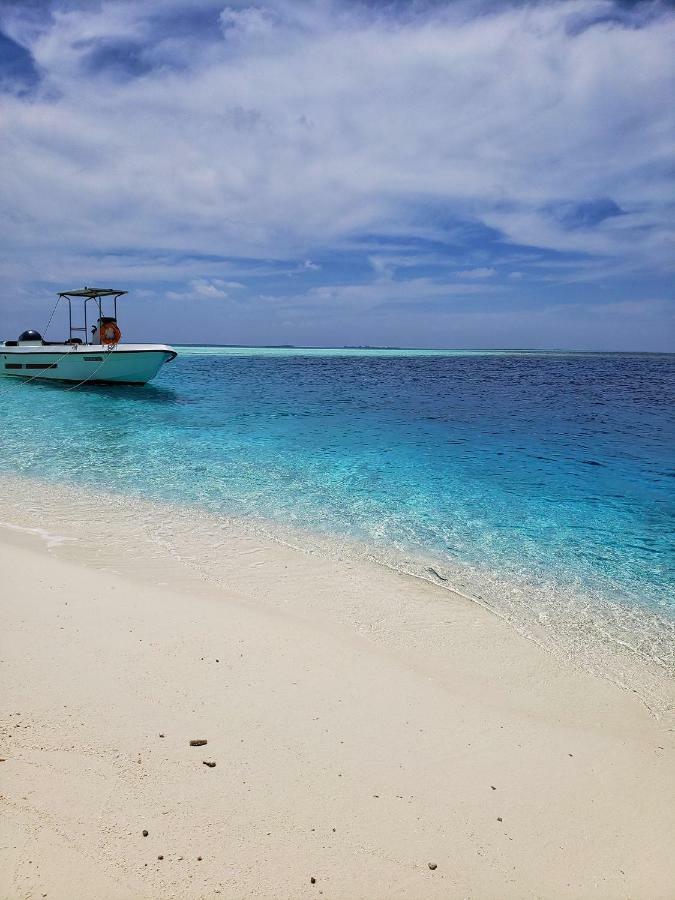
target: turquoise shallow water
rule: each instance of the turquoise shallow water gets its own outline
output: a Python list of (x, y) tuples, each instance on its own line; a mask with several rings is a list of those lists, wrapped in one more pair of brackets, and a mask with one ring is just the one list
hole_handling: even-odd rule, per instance
[(387, 559), (418, 559), (470, 592), (489, 592), (489, 582), (547, 594), (581, 598), (589, 607), (606, 602), (636, 621), (642, 612), (675, 621), (672, 566), (675, 355), (517, 352), (341, 351), (190, 347), (146, 388), (85, 387), (68, 393), (59, 385), (0, 380), (0, 472), (107, 488), (206, 509), (211, 513), (356, 540)]

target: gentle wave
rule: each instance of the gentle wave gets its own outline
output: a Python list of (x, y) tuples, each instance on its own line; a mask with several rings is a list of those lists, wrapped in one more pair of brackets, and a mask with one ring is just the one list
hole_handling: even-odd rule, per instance
[(165, 584), (187, 572), (197, 576), (201, 582), (229, 586), (241, 549), (238, 541), (253, 539), (282, 544), (298, 552), (329, 559), (371, 564), (374, 579), (380, 566), (437, 586), (439, 599), (459, 594), (500, 617), (522, 634), (556, 656), (638, 693), (650, 709), (662, 718), (672, 716), (672, 692), (667, 685), (675, 676), (675, 621), (657, 614), (611, 602), (600, 596), (590, 597), (576, 587), (508, 578), (495, 571), (460, 564), (451, 566), (432, 557), (416, 556), (286, 526), (254, 517), (243, 519), (213, 516), (203, 509), (153, 501), (137, 496), (94, 492), (57, 484), (5, 476), (1, 477), (0, 517), (14, 527), (28, 532), (48, 534), (37, 522), (48, 521), (51, 528), (58, 528), (59, 540), (48, 543), (51, 549), (95, 566), (119, 571), (129, 564), (137, 574), (140, 568)]
[[(674, 521), (672, 447), (675, 434), (675, 356), (664, 354), (597, 354), (512, 351), (411, 351), (362, 349), (190, 347), (147, 388), (87, 387), (68, 393), (55, 384), (23, 384), (0, 378), (0, 473), (122, 497), (171, 505), (173, 522), (193, 519), (190, 532), (199, 535), (202, 516), (216, 533), (229, 522), (283, 536), (314, 552), (354, 554), (454, 589), (489, 607), (531, 638), (628, 683), (606, 648), (621, 648), (621, 658), (643, 661), (654, 673), (672, 670), (674, 610), (672, 533)], [(179, 557), (202, 560), (207, 577), (216, 577), (208, 536), (190, 546), (190, 533), (168, 531), (165, 539)], [(148, 512), (152, 535), (161, 533)], [(46, 527), (38, 517), (31, 527)]]

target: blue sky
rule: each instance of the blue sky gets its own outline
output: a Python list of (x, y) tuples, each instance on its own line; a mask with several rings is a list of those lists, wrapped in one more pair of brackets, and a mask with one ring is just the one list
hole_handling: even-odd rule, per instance
[(520, 346), (655, 350), (675, 350), (673, 219), (675, 9), (668, 3), (601, 0), (397, 2), (270, 0), (253, 4), (207, 0), (25, 0), (0, 2), (0, 336), (13, 338), (25, 327), (43, 328), (56, 290), (89, 284), (127, 288), (131, 293), (119, 316), (127, 339), (224, 343), (361, 344), (460, 347)]

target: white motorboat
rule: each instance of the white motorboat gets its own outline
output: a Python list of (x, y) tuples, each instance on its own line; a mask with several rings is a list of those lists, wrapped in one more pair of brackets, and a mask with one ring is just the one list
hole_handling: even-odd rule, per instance
[[(30, 330), (23, 332), (17, 340), (0, 343), (0, 374), (32, 380), (39, 379), (93, 384), (102, 383), (143, 385), (154, 377), (164, 363), (172, 361), (178, 355), (174, 349), (164, 344), (121, 344), (121, 332), (117, 323), (117, 301), (126, 291), (84, 287), (86, 288), (58, 293), (57, 304), (63, 300), (68, 306), (69, 339), (58, 342), (46, 341), (38, 332)], [(83, 324), (78, 326), (73, 324), (72, 299), (83, 300)], [(97, 314), (90, 326), (88, 318), (88, 303), (93, 301)], [(103, 315), (103, 300), (112, 302), (112, 315)], [(84, 338), (77, 336), (78, 331)]]

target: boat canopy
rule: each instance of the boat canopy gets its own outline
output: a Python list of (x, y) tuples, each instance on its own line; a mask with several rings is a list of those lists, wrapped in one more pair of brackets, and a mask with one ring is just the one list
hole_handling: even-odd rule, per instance
[[(98, 309), (98, 324), (104, 321), (117, 323), (117, 301), (120, 296), (127, 295), (127, 291), (108, 288), (97, 288), (85, 286), (81, 289), (59, 292), (57, 296), (57, 305), (61, 301), (67, 302), (68, 308), (69, 334), (68, 342), (85, 343), (87, 346), (90, 342), (90, 336), (88, 316), (88, 305), (91, 300)], [(83, 301), (83, 325), (77, 325), (73, 323), (72, 299)], [(112, 316), (104, 317), (103, 310), (103, 299), (112, 300)], [(84, 336), (84, 341), (80, 338), (75, 337), (75, 332), (82, 332)], [(94, 325), (91, 332), (95, 332), (96, 325)], [(52, 312), (54, 316), (56, 306)]]
[(118, 297), (127, 294), (127, 291), (111, 289), (92, 288), (86, 286), (82, 289), (70, 291), (59, 292), (58, 297), (80, 297), (88, 299), (106, 297)]

